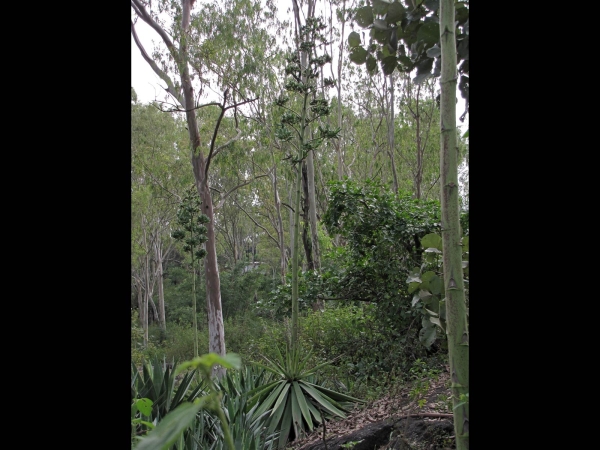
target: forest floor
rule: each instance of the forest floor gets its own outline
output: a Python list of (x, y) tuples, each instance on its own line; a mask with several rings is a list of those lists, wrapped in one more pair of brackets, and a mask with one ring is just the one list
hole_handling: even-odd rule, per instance
[(430, 378), (416, 380), (408, 385), (389, 393), (375, 401), (355, 407), (344, 419), (332, 420), (325, 424), (325, 431), (321, 425), (310, 434), (301, 439), (297, 439), (288, 446), (288, 450), (340, 450), (344, 449), (365, 450), (438, 450), (455, 448), (449, 371), (447, 366), (443, 372)]

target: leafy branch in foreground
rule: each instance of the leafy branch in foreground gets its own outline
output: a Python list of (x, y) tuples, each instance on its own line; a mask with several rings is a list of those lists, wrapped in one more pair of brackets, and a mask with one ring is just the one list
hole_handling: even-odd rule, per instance
[(241, 365), (241, 358), (236, 354), (232, 353), (222, 357), (214, 353), (210, 353), (185, 362), (178, 366), (173, 375), (175, 375), (190, 368), (198, 370), (207, 382), (209, 394), (190, 402), (184, 402), (164, 417), (145, 437), (139, 438), (140, 442), (134, 449), (139, 450), (166, 450), (177, 441), (184, 431), (190, 427), (196, 418), (197, 414), (202, 408), (215, 413), (219, 418), (223, 431), (225, 444), (228, 450), (235, 450), (227, 420), (221, 406), (222, 393), (217, 388), (212, 378), (213, 367), (219, 365), (227, 369), (239, 369)]

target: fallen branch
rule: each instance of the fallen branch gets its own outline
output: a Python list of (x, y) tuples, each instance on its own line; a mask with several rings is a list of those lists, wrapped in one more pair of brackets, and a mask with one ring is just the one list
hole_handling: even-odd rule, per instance
[(453, 418), (453, 414), (443, 413), (411, 413), (413, 414), (409, 414), (397, 417), (397, 419), (402, 419), (412, 417), (424, 417), (445, 418)]

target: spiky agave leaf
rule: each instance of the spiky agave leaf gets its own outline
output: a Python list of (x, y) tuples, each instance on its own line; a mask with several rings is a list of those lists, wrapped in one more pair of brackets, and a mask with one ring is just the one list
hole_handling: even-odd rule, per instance
[(276, 363), (266, 358), (267, 366), (259, 363), (254, 364), (267, 370), (276, 375), (280, 379), (261, 387), (254, 388), (249, 394), (248, 406), (256, 407), (255, 414), (266, 414), (270, 411), (268, 418), (268, 432), (279, 431), (278, 448), (283, 448), (293, 428), (296, 438), (308, 430), (312, 431), (316, 425), (324, 420), (320, 411), (324, 413), (326, 417), (339, 417), (344, 418), (350, 403), (362, 402), (362, 400), (324, 388), (307, 380), (312, 379), (312, 375), (321, 368), (326, 366), (333, 361), (329, 361), (308, 369), (306, 367), (312, 354), (312, 348), (305, 357), (301, 357), (299, 349), (292, 349), (286, 345), (286, 354), (282, 355), (277, 348)]

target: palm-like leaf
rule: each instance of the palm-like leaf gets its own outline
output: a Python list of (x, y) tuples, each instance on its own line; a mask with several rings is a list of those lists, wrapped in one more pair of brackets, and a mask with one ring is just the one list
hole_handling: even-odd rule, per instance
[[(223, 406), (229, 425), (230, 430), (236, 449), (249, 450), (269, 450), (275, 445), (275, 441), (280, 435), (276, 432), (267, 432), (265, 427), (270, 411), (266, 411), (261, 414), (257, 414), (258, 404), (248, 408), (248, 392), (269, 380), (268, 372), (251, 367), (246, 367), (239, 371), (228, 371), (225, 377), (216, 384), (216, 388), (223, 393)], [(210, 450), (222, 450), (224, 446), (223, 434), (219, 422), (215, 420), (214, 439), (205, 439), (203, 448)]]
[(248, 408), (256, 408), (254, 414), (259, 415), (268, 414), (268, 433), (279, 431), (278, 448), (283, 449), (293, 430), (293, 435), (297, 438), (308, 430), (312, 431), (317, 424), (323, 421), (321, 410), (326, 418), (335, 416), (344, 418), (352, 403), (363, 402), (359, 399), (327, 389), (314, 383), (313, 376), (319, 369), (331, 363), (330, 361), (311, 368), (306, 368), (313, 351), (301, 358), (300, 349), (293, 349), (288, 346), (284, 355), (277, 349), (276, 360), (265, 358), (266, 364), (255, 363), (255, 365), (271, 372), (277, 379), (265, 385), (256, 387), (249, 391)]
[[(194, 380), (196, 371), (191, 371), (185, 374), (177, 388), (175, 385), (176, 378), (173, 370), (158, 358), (152, 360), (144, 364), (140, 375), (135, 364), (132, 363), (132, 400), (135, 398), (149, 398), (153, 403), (152, 420), (160, 420), (169, 412), (185, 401), (192, 401), (199, 396), (204, 394), (202, 384), (198, 384), (195, 388), (190, 391), (191, 385)], [(172, 367), (176, 367), (175, 363)]]

